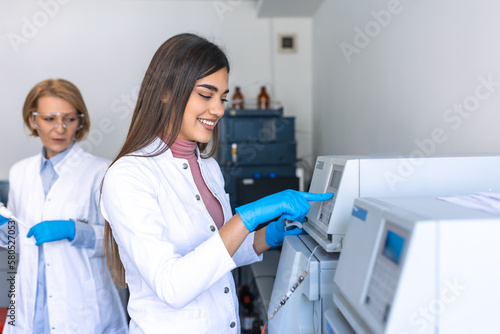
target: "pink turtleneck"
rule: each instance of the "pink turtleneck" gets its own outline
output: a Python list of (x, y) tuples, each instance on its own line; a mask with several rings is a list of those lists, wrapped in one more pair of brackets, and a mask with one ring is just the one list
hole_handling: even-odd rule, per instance
[[(170, 148), (174, 157), (184, 159), (188, 161), (194, 181), (201, 196), (204, 204), (216, 225), (219, 230), (222, 227), (224, 222), (224, 217), (222, 208), (220, 203), (207, 186), (202, 177), (200, 167), (197, 160), (196, 151), (196, 142), (189, 141), (177, 138), (173, 145)], [(168, 138), (164, 138), (164, 141), (167, 142)]]

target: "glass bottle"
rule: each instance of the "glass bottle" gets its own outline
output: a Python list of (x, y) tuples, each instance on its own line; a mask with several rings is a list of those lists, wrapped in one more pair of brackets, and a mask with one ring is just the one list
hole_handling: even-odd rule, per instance
[(270, 99), (268, 94), (267, 94), (265, 86), (262, 86), (259, 94), (257, 100), (257, 108), (260, 109), (269, 109)]
[(232, 97), (232, 108), (237, 110), (244, 109), (244, 98), (240, 90), (240, 87), (238, 86), (235, 87), (235, 92)]

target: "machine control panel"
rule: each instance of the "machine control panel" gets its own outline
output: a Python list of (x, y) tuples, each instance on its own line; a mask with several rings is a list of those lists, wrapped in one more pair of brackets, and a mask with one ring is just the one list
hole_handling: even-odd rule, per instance
[(404, 252), (407, 241), (408, 232), (392, 223), (387, 221), (385, 227), (384, 234), (384, 239), (379, 248), (366, 295), (364, 301), (369, 311), (382, 323), (386, 323), (390, 314), (391, 309), (396, 290), (400, 277), (401, 269), (404, 263)]
[(330, 192), (335, 195), (329, 200), (322, 202), (320, 211), (319, 220), (324, 224), (328, 226), (335, 204), (336, 197), (339, 188), (343, 170), (343, 166), (333, 165), (332, 170), (330, 176), (330, 181), (328, 182), (328, 186), (324, 192)]

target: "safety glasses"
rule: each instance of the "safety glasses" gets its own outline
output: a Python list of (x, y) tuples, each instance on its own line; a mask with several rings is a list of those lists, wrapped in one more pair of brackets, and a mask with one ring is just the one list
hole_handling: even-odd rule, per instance
[(69, 130), (79, 130), (83, 128), (84, 124), (84, 114), (68, 113), (53, 113), (41, 114), (36, 112), (32, 112), (32, 117), (35, 127), (45, 130), (50, 130), (58, 127), (61, 122), (63, 128)]

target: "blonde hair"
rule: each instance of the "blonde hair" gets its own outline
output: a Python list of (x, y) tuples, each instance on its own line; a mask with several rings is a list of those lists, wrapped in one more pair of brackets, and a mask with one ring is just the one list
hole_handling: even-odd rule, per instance
[(75, 85), (68, 81), (63, 79), (47, 79), (34, 86), (28, 94), (25, 100), (22, 111), (24, 124), (30, 131), (32, 136), (38, 136), (37, 130), (31, 127), (29, 120), (32, 116), (32, 112), (36, 112), (38, 105), (38, 100), (42, 97), (48, 96), (60, 98), (65, 100), (71, 104), (76, 109), (78, 114), (84, 115), (83, 123), (83, 127), (76, 132), (75, 138), (76, 142), (81, 140), (88, 134), (90, 127), (90, 121), (89, 114), (82, 96), (79, 90)]

